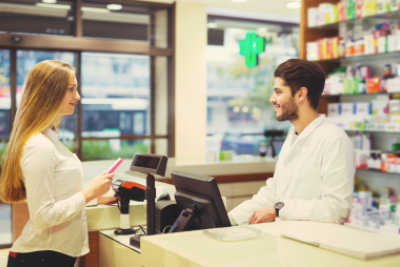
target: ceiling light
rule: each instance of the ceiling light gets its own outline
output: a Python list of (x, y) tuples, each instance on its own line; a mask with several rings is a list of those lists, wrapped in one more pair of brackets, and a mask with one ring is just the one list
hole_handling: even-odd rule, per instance
[(286, 8), (293, 9), (297, 9), (301, 7), (301, 2), (295, 1), (291, 1), (293, 2), (288, 2), (286, 6), (288, 7)]
[(36, 3), (35, 6), (49, 8), (64, 9), (68, 10), (72, 7), (68, 5), (58, 4), (41, 3)]
[(56, 0), (42, 0), (43, 3), (52, 4), (54, 4), (58, 1)]
[(117, 11), (115, 10), (120, 10), (122, 9), (122, 5), (120, 4), (108, 4), (107, 7), (107, 9)]
[(106, 13), (110, 12), (110, 11), (104, 8), (90, 7), (86, 7), (84, 6), (80, 9), (84, 12), (95, 13)]

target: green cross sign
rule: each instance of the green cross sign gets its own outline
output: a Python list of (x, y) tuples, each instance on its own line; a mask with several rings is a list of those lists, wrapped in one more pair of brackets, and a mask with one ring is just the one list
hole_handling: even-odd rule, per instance
[(251, 67), (256, 66), (258, 63), (258, 54), (264, 51), (265, 47), (264, 38), (259, 36), (254, 32), (248, 32), (245, 39), (241, 40), (239, 40), (240, 51), (240, 55), (245, 56), (245, 60), (246, 66)]

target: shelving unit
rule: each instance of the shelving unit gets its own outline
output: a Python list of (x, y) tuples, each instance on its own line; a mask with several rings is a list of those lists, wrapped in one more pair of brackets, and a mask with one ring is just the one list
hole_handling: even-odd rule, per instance
[[(360, 133), (372, 136), (373, 141), (369, 153), (364, 154), (371, 157), (367, 160), (373, 168), (360, 168), (356, 170), (357, 183), (367, 184), (369, 189), (376, 192), (383, 193), (386, 187), (390, 187), (395, 190), (399, 200), (400, 194), (400, 166), (397, 168), (395, 163), (388, 168), (384, 163), (382, 168), (389, 172), (385, 172), (379, 169), (379, 161), (374, 162), (375, 157), (381, 152), (374, 154), (376, 150), (383, 152), (392, 152), (391, 144), (395, 141), (400, 142), (400, 130), (392, 131), (386, 131), (393, 126), (393, 121), (398, 122), (395, 117), (391, 117), (390, 122), (382, 127), (378, 121), (379, 117), (366, 117), (369, 118), (383, 129), (372, 130), (373, 127), (368, 128), (360, 127), (362, 129), (346, 129), (346, 133), (351, 137), (356, 137)], [(321, 38), (338, 37), (343, 30), (343, 27), (352, 27), (366, 24), (373, 25), (395, 19), (400, 22), (400, 10), (392, 12), (339, 22), (326, 25), (311, 27), (307, 27), (308, 17), (308, 9), (312, 7), (318, 7), (322, 2), (326, 3), (337, 4), (340, 0), (302, 0), (300, 27), (300, 58), (307, 59), (307, 42), (314, 42)], [(395, 45), (396, 50), (390, 52), (349, 56), (322, 60), (317, 61), (328, 74), (334, 69), (340, 67), (358, 64), (370, 65), (372, 73), (376, 75), (382, 75), (385, 62), (400, 62), (400, 47)], [(370, 230), (371, 226), (378, 231), (399, 234), (400, 223), (398, 214), (395, 220), (389, 218), (372, 216), (372, 213), (365, 213), (362, 216), (357, 213), (361, 206), (366, 212), (369, 209), (361, 203), (368, 203), (368, 197), (361, 192), (353, 207), (347, 224), (357, 227), (364, 227)], [(364, 102), (378, 101), (387, 98), (392, 97), (391, 93), (380, 92), (372, 94), (365, 93), (359, 94), (346, 94), (324, 95), (322, 96), (318, 112), (327, 114), (329, 103)], [(382, 199), (382, 207), (377, 211), (373, 211), (384, 215), (388, 210), (387, 200)], [(360, 150), (358, 155), (360, 160), (363, 156), (364, 151)], [(360, 84), (356, 84), (355, 87), (359, 92)], [(393, 155), (386, 154), (386, 160)], [(346, 122), (338, 122), (346, 126)], [(349, 125), (359, 125), (352, 122)], [(368, 127), (368, 122), (363, 125)], [(331, 55), (341, 55), (341, 53), (335, 54)], [(355, 88), (350, 85), (350, 89)], [(343, 116), (338, 118), (343, 120)], [(396, 208), (399, 209), (399, 203)]]
[[(316, 7), (323, 2), (326, 3), (337, 4), (340, 0), (326, 0), (322, 1), (314, 0), (302, 0), (300, 27), (300, 58), (306, 59), (307, 51), (307, 42), (314, 42), (318, 39), (339, 36), (339, 27), (354, 27), (354, 25), (359, 25), (367, 23), (378, 23), (396, 19), (400, 22), (400, 10), (371, 16), (318, 26), (310, 27), (307, 26), (308, 18), (308, 9), (312, 7)], [(393, 62), (400, 61), (400, 51), (392, 51), (392, 52), (373, 54), (357, 55), (332, 59), (320, 60), (318, 62), (327, 73), (331, 71), (335, 68), (352, 64), (361, 63), (372, 65), (377, 69), (382, 68), (382, 61)], [(327, 114), (327, 107), (329, 103), (333, 103), (357, 101), (365, 101), (366, 98), (388, 95), (387, 93), (369, 94), (351, 94), (329, 95), (323, 95), (320, 105), (319, 112)], [(378, 149), (387, 151), (392, 149), (387, 146), (391, 139), (398, 138), (400, 132), (396, 131), (364, 130), (355, 129), (346, 131), (350, 136), (360, 132), (364, 132), (373, 135), (375, 146), (371, 149)], [(386, 172), (380, 172), (374, 171), (372, 172), (376, 179), (384, 179)], [(400, 182), (393, 184), (387, 184), (390, 186), (395, 186), (395, 190), (400, 194)], [(362, 169), (356, 174), (361, 176), (360, 171), (364, 173), (370, 170)]]

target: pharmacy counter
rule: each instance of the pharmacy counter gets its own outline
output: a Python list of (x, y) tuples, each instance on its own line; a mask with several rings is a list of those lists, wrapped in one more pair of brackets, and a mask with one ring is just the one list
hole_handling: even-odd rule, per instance
[[(229, 161), (208, 161), (204, 159), (169, 159), (167, 169), (166, 177), (170, 177), (171, 171), (178, 170), (211, 176), (216, 178), (221, 194), (226, 197), (226, 208), (228, 211), (242, 202), (252, 197), (265, 182), (268, 178), (273, 176), (276, 161), (272, 158), (246, 155), (238, 155)], [(165, 183), (171, 183), (171, 179), (165, 179)]]
[[(239, 156), (230, 161), (216, 162), (209, 162), (203, 159), (179, 159), (169, 158), (167, 166), (166, 178), (156, 177), (156, 195), (158, 196), (164, 193), (169, 193), (172, 197), (175, 190), (173, 185), (169, 184), (171, 171), (178, 170), (192, 172), (216, 177), (222, 195), (226, 197), (226, 202), (227, 210), (230, 210), (235, 205), (248, 198), (257, 191), (259, 187), (265, 184), (265, 180), (272, 175), (275, 165), (275, 161), (270, 158), (265, 158), (250, 156)], [(88, 222), (91, 253), (83, 258), (80, 266), (98, 266), (98, 255), (97, 255), (99, 239), (98, 231), (106, 229), (116, 229), (119, 225), (119, 210), (117, 206), (93, 205), (96, 203), (90, 203), (86, 209)], [(115, 160), (101, 160), (99, 161), (87, 161), (83, 162), (84, 184), (87, 185), (93, 177), (107, 169)], [(28, 218), (28, 213), (26, 204), (13, 204), (13, 240), (15, 240), (19, 235)], [(121, 166), (116, 170), (114, 179), (118, 179), (134, 181), (145, 185), (145, 176), (139, 173), (135, 173), (129, 170), (133, 159), (125, 159)], [(130, 221), (133, 226), (145, 224), (146, 219), (145, 212), (145, 205), (143, 202), (139, 203), (131, 202), (130, 207)]]
[(226, 181), (231, 182), (235, 181), (242, 175), (242, 180), (253, 180), (257, 179), (257, 175), (260, 173), (265, 181), (265, 174), (273, 173), (275, 166), (275, 160), (271, 158), (247, 155), (236, 155), (232, 160), (220, 161), (208, 161), (205, 159), (177, 159), (173, 158), (169, 159), (167, 168), (166, 177), (170, 177), (171, 170), (178, 170), (192, 172), (216, 177), (218, 182), (224, 182)]
[[(282, 236), (296, 229), (301, 232), (313, 231), (323, 236), (330, 230), (342, 230), (347, 234), (337, 243), (342, 244), (352, 244), (374, 243), (370, 235), (359, 230), (340, 225), (318, 224), (303, 222), (280, 222), (246, 226), (259, 231), (258, 235), (250, 239), (237, 241), (223, 241), (210, 236), (203, 230), (143, 237), (140, 251), (129, 245), (129, 236), (116, 236), (110, 231), (101, 231), (100, 238), (100, 266), (114, 267), (143, 266), (149, 267), (176, 266), (205, 266), (209, 267), (216, 266), (301, 266), (360, 266), (389, 267), (400, 266), (400, 254), (377, 257), (368, 260), (359, 258), (359, 255), (334, 251), (322, 248)], [(397, 236), (388, 238), (379, 235), (378, 239), (384, 242), (388, 240), (395, 243), (388, 244), (393, 247), (400, 246), (400, 240)], [(240, 231), (243, 227), (234, 226), (230, 229)], [(360, 240), (352, 240), (353, 236), (358, 236)], [(369, 250), (366, 248), (359, 248), (363, 250)], [(335, 233), (327, 233), (334, 236)], [(233, 232), (233, 236), (238, 233)], [(310, 232), (310, 237), (314, 234)], [(386, 246), (382, 242), (381, 246)], [(374, 246), (379, 248), (379, 244)]]

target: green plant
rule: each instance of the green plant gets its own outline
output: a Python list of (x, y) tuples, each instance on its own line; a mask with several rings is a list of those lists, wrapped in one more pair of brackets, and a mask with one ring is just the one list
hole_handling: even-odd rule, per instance
[(87, 161), (90, 160), (96, 160), (113, 159), (118, 157), (125, 158), (132, 158), (135, 153), (148, 153), (148, 146), (145, 142), (141, 141), (135, 141), (132, 145), (131, 142), (133, 141), (129, 141), (123, 140), (125, 141), (121, 141), (120, 148), (121, 149), (115, 150), (112, 149), (109, 141), (84, 141), (82, 144), (82, 152), (83, 160)]

